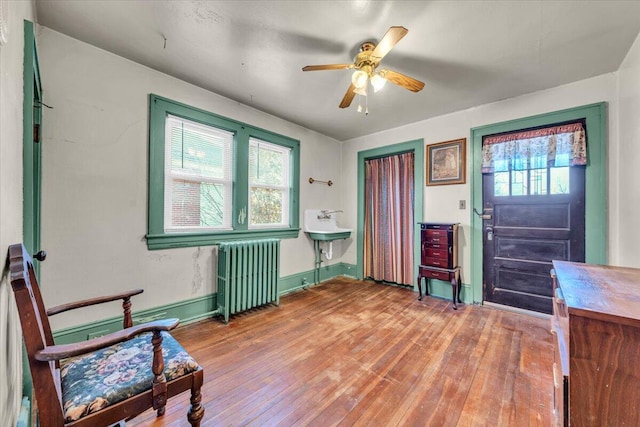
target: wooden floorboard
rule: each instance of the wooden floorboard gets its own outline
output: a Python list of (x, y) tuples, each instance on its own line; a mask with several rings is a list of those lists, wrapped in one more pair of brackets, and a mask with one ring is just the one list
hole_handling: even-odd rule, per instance
[[(204, 368), (205, 382), (202, 392), (205, 411), (203, 426), (334, 426), (551, 426), (553, 391), (552, 367), (553, 349), (548, 320), (481, 306), (462, 305), (455, 312), (448, 301), (429, 297), (417, 302), (417, 294), (408, 289), (343, 278), (339, 278), (281, 298), (279, 307), (268, 306), (233, 316), (227, 325), (215, 318), (178, 328), (173, 334)], [(128, 422), (127, 426), (185, 426), (190, 395), (184, 394), (169, 400), (165, 416), (158, 418), (150, 410)]]

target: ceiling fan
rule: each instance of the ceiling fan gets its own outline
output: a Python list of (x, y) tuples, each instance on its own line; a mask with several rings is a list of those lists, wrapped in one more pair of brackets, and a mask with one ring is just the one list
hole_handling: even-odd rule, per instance
[(375, 92), (382, 88), (387, 80), (410, 91), (417, 92), (423, 89), (425, 83), (395, 71), (386, 69), (376, 70), (380, 62), (389, 51), (408, 33), (407, 29), (401, 26), (391, 26), (378, 44), (371, 42), (365, 42), (361, 44), (360, 51), (355, 58), (352, 64), (307, 65), (301, 70), (306, 71), (355, 69), (352, 78), (352, 82), (338, 107), (345, 108), (349, 106), (357, 93), (366, 96), (367, 81), (371, 82)]

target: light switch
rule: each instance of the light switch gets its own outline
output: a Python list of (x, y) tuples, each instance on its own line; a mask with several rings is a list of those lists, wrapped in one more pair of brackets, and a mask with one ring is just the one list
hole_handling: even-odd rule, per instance
[(459, 203), (459, 209), (462, 210), (466, 209), (466, 200), (460, 200)]

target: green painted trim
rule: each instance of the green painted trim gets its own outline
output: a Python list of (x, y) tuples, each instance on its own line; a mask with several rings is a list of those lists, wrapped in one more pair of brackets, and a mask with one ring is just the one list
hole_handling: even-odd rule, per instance
[[(429, 296), (431, 296), (452, 301), (452, 287), (450, 282), (433, 279), (429, 279)], [(472, 292), (472, 288), (471, 284), (462, 283), (460, 294), (461, 300), (466, 304), (473, 304)], [(425, 280), (427, 279), (423, 279), (423, 284)]]
[(278, 229), (250, 230), (220, 233), (190, 233), (172, 234), (146, 235), (148, 248), (150, 250), (174, 248), (182, 247), (215, 245), (223, 241), (234, 240), (248, 240), (274, 238), (298, 238), (300, 228), (282, 230)]
[[(23, 241), (29, 253), (34, 253), (40, 249), (40, 228), (41, 208), (40, 204), (41, 174), (41, 144), (34, 144), (33, 131), (35, 124), (41, 124), (41, 107), (35, 105), (42, 97), (40, 77), (35, 40), (34, 26), (32, 22), (25, 20), (24, 25), (23, 89)], [(36, 272), (39, 273), (39, 263), (35, 263)]]
[(27, 427), (31, 426), (31, 406), (29, 398), (25, 396), (22, 400), (21, 406), (17, 422), (15, 427)]
[[(192, 246), (213, 245), (220, 241), (228, 240), (270, 238), (297, 238), (299, 233), (300, 159), (300, 141), (224, 117), (159, 96), (150, 94), (149, 99), (149, 170), (148, 193), (148, 222), (147, 245), (150, 250)], [(233, 179), (233, 198), (232, 219), (233, 231), (195, 233), (164, 233), (164, 190), (165, 120), (169, 114), (226, 130), (234, 133), (234, 155), (235, 163)], [(241, 208), (248, 208), (248, 165), (249, 139), (252, 137), (286, 147), (291, 149), (290, 177), (291, 183), (289, 210), (289, 226), (284, 228), (249, 230), (247, 222), (240, 224), (237, 219)]]
[[(23, 89), (23, 225), (23, 241), (28, 251), (33, 254), (40, 249), (41, 217), (41, 143), (34, 145), (33, 134), (34, 124), (41, 124), (41, 106), (36, 106), (36, 101), (42, 101), (42, 93), (38, 59), (35, 40), (34, 23), (24, 20)], [(30, 370), (26, 354), (23, 350), (23, 395), (31, 400), (33, 388)], [(40, 267), (39, 262), (35, 262), (34, 268), (39, 277)], [(40, 129), (40, 141), (42, 141), (42, 129)]]
[[(185, 324), (201, 320), (216, 313), (217, 305), (217, 294), (213, 293), (208, 295), (152, 308), (133, 312), (134, 325), (162, 318), (180, 318), (181, 324)], [(54, 332), (54, 337), (56, 344), (65, 344), (82, 341), (118, 331), (122, 329), (122, 316), (118, 316), (73, 327), (58, 330)]]
[(607, 104), (603, 102), (574, 108), (478, 127), (471, 129), (472, 157), (470, 224), (472, 228), (471, 237), (471, 277), (473, 301), (480, 304), (483, 299), (482, 279), (483, 252), (482, 243), (482, 221), (473, 212), (473, 208), (482, 211), (482, 200), (481, 149), (483, 136), (498, 133), (514, 131), (520, 129), (541, 126), (578, 119), (585, 119), (588, 149), (588, 161), (586, 169), (585, 244), (585, 255), (587, 263), (607, 264), (607, 237), (608, 233), (607, 218), (607, 115)]
[[(148, 309), (133, 312), (134, 325), (162, 318), (180, 318), (180, 324), (183, 325), (201, 320), (212, 316), (217, 315), (217, 292), (208, 295)], [(118, 331), (122, 329), (122, 316), (117, 316), (68, 328), (61, 329), (54, 332), (54, 337), (56, 344), (67, 344), (82, 341)], [(313, 270), (307, 271), (284, 277), (279, 279), (280, 296), (310, 286), (313, 279)], [(354, 265), (342, 263), (321, 267), (321, 280), (324, 281), (342, 275), (350, 275), (355, 269)], [(309, 281), (306, 285), (301, 281), (305, 278)]]
[[(279, 279), (279, 293), (283, 295), (297, 290), (306, 288), (313, 285), (314, 275), (314, 270), (309, 270), (288, 276)], [(325, 281), (338, 276), (353, 276), (356, 268), (354, 264), (341, 263), (320, 267), (320, 281)]]
[[(423, 218), (424, 168), (424, 143), (423, 139), (419, 139), (410, 141), (358, 152), (358, 167), (357, 178), (358, 182), (357, 197), (358, 202), (357, 211), (357, 227), (356, 231), (357, 235), (356, 239), (357, 243), (357, 256), (356, 277), (362, 279), (363, 277), (363, 249), (365, 194), (365, 161), (369, 159), (399, 154), (414, 151), (414, 219), (416, 223), (421, 222)], [(419, 227), (414, 227), (414, 273), (413, 277), (417, 278), (420, 259), (420, 231)], [(414, 283), (414, 289), (417, 290), (417, 279)]]

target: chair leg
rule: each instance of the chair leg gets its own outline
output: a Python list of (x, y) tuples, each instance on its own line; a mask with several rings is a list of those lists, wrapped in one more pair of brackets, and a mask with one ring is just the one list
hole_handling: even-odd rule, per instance
[(194, 378), (192, 387), (191, 392), (191, 400), (190, 398), (191, 406), (187, 415), (188, 422), (190, 423), (192, 427), (199, 427), (202, 419), (204, 415), (204, 409), (201, 403), (201, 389), (203, 382), (203, 370), (199, 370), (194, 373)]
[(154, 378), (152, 384), (152, 404), (154, 409), (156, 409), (158, 417), (164, 415), (166, 406), (167, 396), (167, 386), (166, 379), (164, 375), (164, 362), (162, 352), (162, 344), (163, 338), (159, 330), (155, 330), (152, 337), (153, 353), (152, 372), (153, 370)]

